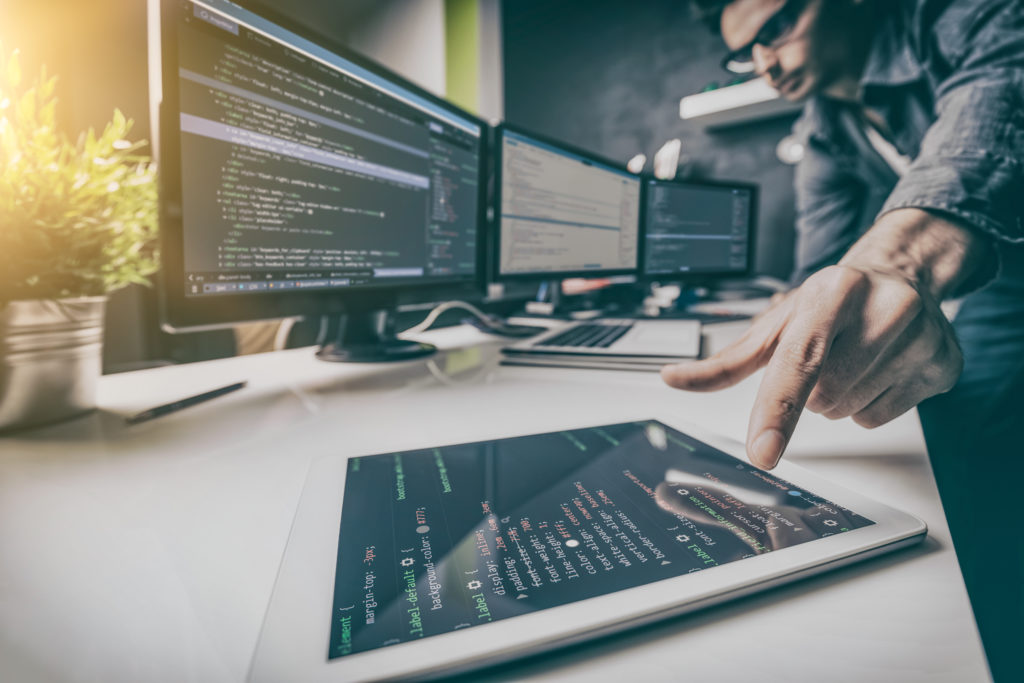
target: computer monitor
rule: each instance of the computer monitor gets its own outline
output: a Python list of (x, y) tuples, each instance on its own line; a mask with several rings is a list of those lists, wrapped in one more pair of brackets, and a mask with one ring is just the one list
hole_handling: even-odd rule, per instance
[(571, 277), (595, 277), (636, 274), (638, 265), (641, 179), (627, 171), (624, 166), (597, 156), (507, 125), (501, 125), (496, 132), (495, 155), (498, 178), (495, 195), (497, 234), (496, 240), (495, 279), (499, 281), (523, 280), (553, 280)]
[(641, 247), (641, 279), (696, 282), (749, 275), (753, 267), (753, 250), (757, 203), (757, 185), (738, 182), (683, 181), (647, 178), (644, 182), (645, 190)]
[(263, 4), (207, 0), (160, 0), (159, 46), (161, 82), (152, 89), (160, 102), (159, 162), (161, 171), (162, 297), (165, 326), (175, 330), (223, 326), (240, 321), (330, 314), (333, 340), (319, 354), (329, 360), (385, 360), (429, 353), (432, 347), (396, 340), (382, 312), (402, 303), (442, 300), (455, 294), (479, 294), (483, 286), (486, 150), (484, 122), (325, 38), (294, 25)]

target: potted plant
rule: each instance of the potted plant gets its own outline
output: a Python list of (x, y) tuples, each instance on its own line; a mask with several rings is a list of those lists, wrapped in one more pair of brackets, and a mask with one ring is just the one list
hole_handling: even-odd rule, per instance
[(107, 293), (131, 283), (148, 283), (148, 276), (156, 270), (156, 166), (138, 151), (144, 143), (126, 141), (132, 123), (117, 110), (100, 135), (91, 129), (72, 142), (56, 128), (55, 78), (47, 76), (45, 68), (30, 83), (22, 79), (17, 50), (8, 56), (0, 44), (0, 430), (46, 423), (76, 415), (95, 408), (95, 387), (100, 374), (103, 314)]

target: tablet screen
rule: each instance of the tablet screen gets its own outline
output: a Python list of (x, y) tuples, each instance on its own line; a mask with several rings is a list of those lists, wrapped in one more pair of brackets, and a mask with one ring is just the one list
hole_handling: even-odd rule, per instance
[(348, 464), (339, 537), (329, 653), (331, 659), (504, 619), (714, 567), (873, 524), (872, 521), (659, 423), (652, 420), (351, 459)]

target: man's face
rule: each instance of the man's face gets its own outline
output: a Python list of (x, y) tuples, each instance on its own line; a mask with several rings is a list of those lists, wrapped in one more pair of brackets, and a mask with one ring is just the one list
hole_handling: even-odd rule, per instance
[[(788, 100), (798, 101), (827, 89), (849, 70), (849, 32), (838, 27), (835, 14), (824, 7), (830, 3), (842, 4), (843, 0), (809, 0), (790, 28), (769, 45), (756, 44), (753, 48), (754, 70)], [(768, 20), (786, 4), (785, 0), (735, 0), (722, 12), (721, 33), (730, 50), (739, 49), (754, 40)]]

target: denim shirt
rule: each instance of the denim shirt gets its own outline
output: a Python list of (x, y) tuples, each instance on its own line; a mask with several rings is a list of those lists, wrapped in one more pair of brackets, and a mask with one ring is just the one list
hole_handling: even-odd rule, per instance
[(814, 271), (837, 262), (847, 250), (883, 213), (902, 208), (918, 208), (940, 213), (995, 240), (998, 245), (1024, 244), (1024, 3), (1019, 0), (878, 0), (884, 14), (875, 31), (861, 82), (861, 102), (881, 117), (888, 127), (887, 137), (897, 150), (913, 160), (908, 171), (900, 178), (870, 143), (864, 131), (862, 106), (817, 96), (809, 101), (793, 130), (805, 141), (805, 155), (796, 170), (797, 238), (794, 283), (799, 283)]

